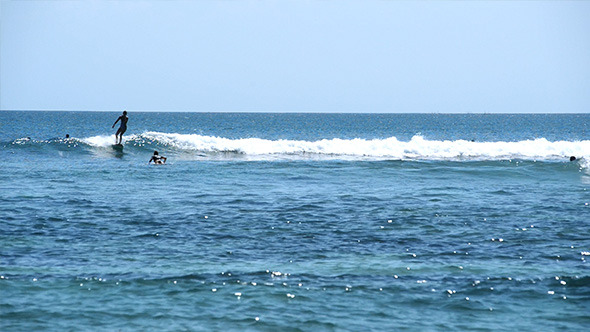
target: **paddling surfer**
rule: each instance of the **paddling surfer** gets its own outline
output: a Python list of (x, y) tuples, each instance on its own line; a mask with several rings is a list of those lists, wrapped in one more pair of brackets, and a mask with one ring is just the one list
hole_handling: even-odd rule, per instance
[(128, 120), (127, 113), (126, 111), (123, 111), (123, 113), (115, 122), (112, 126), (113, 129), (117, 122), (121, 121), (120, 126), (115, 135), (116, 139), (116, 144), (121, 144), (122, 142), (122, 137), (125, 132), (127, 128), (127, 124)]
[(152, 157), (149, 161), (148, 164), (154, 161), (155, 164), (163, 164), (166, 162), (167, 158), (159, 155), (158, 151), (154, 151), (154, 153)]

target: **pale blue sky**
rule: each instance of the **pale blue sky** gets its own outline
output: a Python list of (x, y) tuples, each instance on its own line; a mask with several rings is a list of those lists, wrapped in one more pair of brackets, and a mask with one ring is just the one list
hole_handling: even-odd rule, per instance
[(590, 1), (488, 1), (309, 1), (14, 1), (0, 0), (0, 109), (5, 110), (133, 110), (236, 112), (406, 112), (470, 113), (590, 112)]

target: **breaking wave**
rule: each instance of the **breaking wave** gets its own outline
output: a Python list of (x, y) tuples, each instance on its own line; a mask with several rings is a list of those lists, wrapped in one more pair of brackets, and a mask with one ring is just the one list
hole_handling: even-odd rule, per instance
[[(311, 155), (319, 156), (367, 158), (371, 159), (420, 160), (501, 160), (512, 159), (535, 160), (562, 160), (571, 156), (588, 160), (590, 156), (590, 140), (576, 141), (549, 141), (544, 138), (511, 142), (506, 141), (482, 142), (463, 140), (429, 140), (417, 135), (406, 141), (401, 141), (394, 137), (379, 139), (343, 139), (337, 138), (312, 141), (300, 140), (249, 138), (232, 139), (228, 138), (202, 135), (154, 132), (150, 131), (141, 134), (127, 136), (124, 142), (126, 149), (162, 149), (174, 152), (208, 154), (227, 153), (252, 156)], [(97, 136), (79, 139), (75, 138), (44, 141), (35, 141), (23, 138), (13, 141), (11, 145), (28, 145), (45, 144), (87, 149), (109, 147), (113, 142), (113, 135)]]
[[(131, 142), (139, 145), (156, 143), (169, 148), (187, 151), (210, 152), (230, 152), (251, 155), (288, 154), (315, 154), (322, 155), (367, 157), (401, 159), (452, 159), (469, 159), (486, 160), (509, 159), (554, 160), (572, 156), (585, 157), (590, 153), (590, 141), (561, 141), (551, 142), (543, 138), (513, 142), (477, 142), (465, 140), (448, 141), (428, 140), (420, 136), (414, 136), (409, 142), (400, 141), (395, 137), (380, 139), (324, 139), (315, 141), (295, 140), (272, 140), (257, 138), (228, 139), (228, 138), (190, 134), (163, 133), (157, 132), (147, 132), (130, 138)], [(88, 142), (95, 142), (98, 140), (90, 138)]]

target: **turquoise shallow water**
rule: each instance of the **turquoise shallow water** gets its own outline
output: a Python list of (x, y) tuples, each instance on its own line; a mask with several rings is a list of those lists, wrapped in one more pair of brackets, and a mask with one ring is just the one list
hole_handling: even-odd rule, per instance
[[(215, 330), (251, 331), (472, 330), (515, 330), (532, 331), (583, 330), (589, 326), (590, 276), (587, 260), (590, 255), (590, 192), (589, 149), (590, 115), (458, 115), (246, 114), (131, 113), (123, 153), (112, 149), (114, 113), (52, 112), (1, 112), (0, 197), (0, 328), (9, 331), (75, 331), (116, 330), (208, 331)], [(154, 148), (169, 158), (166, 166), (146, 165)]]

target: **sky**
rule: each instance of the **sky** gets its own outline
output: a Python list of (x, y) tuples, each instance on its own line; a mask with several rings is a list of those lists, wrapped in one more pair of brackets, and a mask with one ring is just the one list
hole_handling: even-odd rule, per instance
[(590, 1), (376, 1), (371, 0), (181, 1), (18, 1), (0, 0), (0, 110), (179, 111), (217, 112), (324, 112), (417, 113), (590, 113)]

